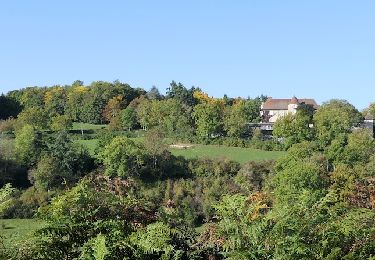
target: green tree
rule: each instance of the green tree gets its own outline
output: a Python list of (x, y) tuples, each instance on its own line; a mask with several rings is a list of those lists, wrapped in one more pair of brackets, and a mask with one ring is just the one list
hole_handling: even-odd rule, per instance
[(222, 134), (223, 120), (222, 122), (223, 116), (223, 110), (221, 104), (214, 102), (216, 103), (205, 103), (199, 104), (194, 107), (194, 110), (192, 115), (195, 121), (196, 127), (196, 132), (198, 136), (205, 138), (209, 138), (218, 135)]
[(155, 99), (157, 100), (161, 100), (163, 97), (160, 93), (157, 87), (156, 86), (152, 86), (152, 88), (146, 93), (146, 97), (151, 100)]
[(145, 129), (149, 129), (155, 127), (162, 129), (166, 133), (171, 136), (185, 136), (191, 134), (191, 125), (190, 108), (179, 101), (175, 99), (159, 100), (145, 100), (140, 103), (137, 109), (137, 113), (138, 119), (141, 125)]
[(44, 104), (44, 95), (46, 88), (36, 87), (30, 87), (20, 90), (21, 94), (19, 98), (19, 101), (23, 107), (27, 109), (27, 108), (36, 107), (43, 108)]
[(148, 255), (152, 255), (159, 256), (158, 259), (172, 259), (172, 257), (175, 259), (182, 259), (183, 252), (175, 249), (172, 244), (173, 242), (173, 230), (167, 225), (161, 222), (156, 222), (149, 225), (142, 229), (138, 230), (130, 236), (130, 240), (140, 252), (138, 254), (141, 256), (145, 257)]
[(131, 107), (128, 106), (127, 108), (121, 111), (121, 124), (123, 128), (129, 131), (133, 129), (137, 126), (137, 114), (135, 109)]
[(66, 109), (65, 107), (66, 112), (65, 114), (74, 121), (77, 122), (84, 122), (85, 118), (84, 116), (83, 109), (85, 106), (87, 99), (89, 95), (89, 89), (83, 86), (77, 86), (70, 88), (67, 93), (67, 94)]
[(60, 165), (60, 169), (65, 171), (68, 175), (72, 176), (72, 180), (76, 181), (76, 180), (92, 170), (95, 165), (94, 164), (93, 160), (89, 154), (87, 148), (79, 144), (74, 143), (66, 131), (61, 131), (54, 134), (50, 139), (46, 141), (46, 147), (44, 152), (50, 156), (57, 160)]
[(195, 99), (193, 95), (195, 91), (200, 89), (198, 89), (194, 87), (192, 87), (188, 89), (181, 83), (177, 83), (173, 80), (170, 84), (170, 86), (167, 90), (166, 97), (167, 99), (172, 98), (173, 98), (189, 106), (193, 106), (197, 104), (197, 100)]
[(52, 136), (49, 140), (46, 141), (46, 147), (44, 150), (42, 155), (35, 168), (30, 171), (29, 178), (35, 185), (35, 187), (41, 190), (51, 190), (57, 188), (61, 188), (72, 185), (74, 183), (80, 178), (93, 169), (94, 163), (87, 150), (81, 146), (74, 144), (71, 140), (66, 132), (58, 132)]
[(245, 103), (244, 101), (240, 101), (232, 106), (227, 106), (224, 111), (224, 129), (230, 137), (244, 137), (244, 136), (248, 130), (247, 123), (250, 123), (246, 114), (245, 113)]
[(144, 167), (145, 161), (145, 156), (141, 148), (135, 142), (130, 139), (125, 137), (120, 136), (114, 138), (103, 150), (99, 155), (105, 167), (105, 174), (112, 177), (117, 176), (124, 178), (139, 175), (142, 171)]
[(371, 118), (375, 118), (375, 103), (371, 103), (367, 109), (365, 111), (365, 115), (366, 113), (371, 116), (373, 117)]
[(44, 96), (44, 104), (45, 110), (47, 114), (50, 118), (59, 115), (63, 115), (65, 111), (66, 95), (66, 93), (65, 89), (59, 86), (53, 86), (55, 87), (48, 88), (45, 93)]
[(31, 182), (37, 190), (41, 190), (48, 191), (57, 187), (62, 187), (71, 181), (71, 177), (66, 170), (62, 169), (61, 165), (56, 158), (47, 155), (45, 155), (40, 158), (35, 168), (32, 169), (29, 174), (29, 178)]
[(275, 123), (273, 127), (273, 134), (274, 136), (283, 138), (286, 148), (288, 148), (292, 145), (304, 141), (310, 141), (314, 139), (314, 135), (313, 128), (309, 126), (312, 124), (312, 115), (305, 111), (306, 110), (298, 109), (295, 115), (290, 113), (278, 119)]
[(191, 122), (191, 109), (179, 101), (174, 99), (170, 99), (166, 100), (160, 101), (158, 105), (159, 109), (155, 109), (153, 115), (155, 117), (157, 117), (159, 122), (157, 126), (163, 131), (171, 137), (175, 136), (184, 137), (191, 135), (192, 131)]
[(148, 130), (145, 135), (145, 138), (144, 145), (149, 154), (152, 158), (153, 164), (152, 162), (154, 170), (156, 168), (158, 164), (158, 160), (163, 154), (168, 153), (169, 153), (167, 150), (167, 146), (165, 142), (164, 134), (161, 129), (157, 128), (153, 128), (153, 129)]
[(19, 102), (13, 98), (6, 96), (2, 94), (1, 96), (0, 94), (0, 120), (9, 119), (7, 118), (13, 117), (17, 117), (21, 110), (21, 106)]
[(341, 134), (346, 134), (350, 132), (352, 128), (356, 126), (361, 122), (362, 118), (361, 114), (355, 107), (344, 100), (332, 100), (323, 104), (317, 111), (314, 116), (314, 126), (316, 130), (316, 136), (322, 147), (328, 146), (335, 138)]
[(125, 103), (122, 95), (120, 95), (110, 99), (106, 105), (103, 110), (103, 116), (106, 121), (109, 122), (114, 118), (119, 116), (121, 112), (125, 105)]
[(45, 129), (47, 128), (48, 118), (45, 112), (42, 108), (38, 107), (31, 107), (23, 110), (18, 116), (18, 121), (20, 124), (22, 126), (27, 124), (32, 126), (39, 130)]
[(370, 157), (375, 153), (375, 142), (373, 137), (373, 133), (368, 129), (359, 129), (354, 131), (348, 135), (348, 144), (344, 149), (343, 154), (345, 159), (345, 163), (352, 165), (365, 164), (369, 161)]
[(152, 101), (148, 100), (149, 99), (144, 99), (138, 104), (137, 109), (137, 114), (138, 120), (142, 128), (145, 130), (155, 125), (155, 118), (152, 117)]
[(345, 146), (347, 145), (347, 141), (348, 137), (347, 134), (342, 134), (338, 135), (335, 139), (331, 141), (330, 145), (325, 148), (324, 152), (330, 162), (335, 164), (339, 162), (344, 160), (344, 154)]
[(261, 121), (260, 113), (259, 113), (262, 102), (262, 97), (257, 97), (253, 99), (251, 99), (249, 98), (245, 100), (244, 108), (244, 112), (249, 122), (256, 123)]
[[(88, 88), (92, 97), (89, 105), (88, 102), (88, 109), (84, 110), (94, 111), (98, 110), (102, 112), (110, 100), (118, 96), (122, 96), (123, 98), (121, 108), (125, 105), (130, 103), (134, 99), (146, 93), (143, 89), (135, 89), (129, 86), (128, 84), (122, 83), (118, 81), (114, 81), (113, 83), (101, 81), (92, 82)], [(101, 121), (109, 121), (103, 117), (102, 116)]]
[(65, 130), (72, 128), (72, 120), (66, 115), (58, 115), (56, 116), (51, 118), (50, 125), (50, 129), (54, 131), (58, 131)]
[(24, 125), (22, 128), (16, 131), (15, 142), (15, 154), (18, 162), (24, 165), (29, 166), (33, 165), (38, 159), (40, 152), (40, 143), (39, 138), (37, 133), (31, 125)]

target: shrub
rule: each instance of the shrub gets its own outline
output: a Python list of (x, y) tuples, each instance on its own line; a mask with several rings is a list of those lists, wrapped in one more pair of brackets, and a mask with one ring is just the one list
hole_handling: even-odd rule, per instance
[(0, 133), (9, 133), (14, 131), (16, 127), (16, 123), (17, 123), (16, 119), (12, 118), (11, 118), (4, 120), (0, 120)]

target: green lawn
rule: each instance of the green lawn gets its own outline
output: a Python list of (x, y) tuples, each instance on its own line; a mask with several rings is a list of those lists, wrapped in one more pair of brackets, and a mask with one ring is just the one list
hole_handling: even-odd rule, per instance
[(98, 139), (93, 139), (89, 140), (78, 140), (74, 141), (76, 142), (83, 145), (87, 147), (88, 150), (91, 155), (94, 155), (95, 149), (98, 143)]
[[(251, 161), (275, 160), (286, 153), (282, 151), (266, 151), (257, 149), (249, 148), (232, 147), (215, 145), (203, 145), (195, 144), (190, 148), (183, 149), (179, 148), (169, 148), (173, 155), (182, 156), (186, 158), (211, 158), (228, 159), (232, 160), (237, 161), (242, 164)], [(98, 139), (93, 139), (89, 140), (77, 140), (76, 142), (82, 144), (88, 148), (90, 154), (94, 155), (95, 148), (98, 142)], [(137, 142), (141, 142), (145, 139), (142, 137), (137, 138), (130, 138)]]
[(108, 127), (108, 125), (104, 124), (94, 124), (82, 123), (74, 122), (73, 125), (72, 130), (82, 130), (80, 129), (87, 130), (97, 130), (104, 129)]
[(32, 235), (34, 231), (35, 231), (39, 228), (43, 227), (45, 222), (41, 220), (35, 219), (0, 219), (0, 234), (4, 241), (4, 245), (7, 249), (14, 245), (23, 241)]
[[(186, 158), (216, 158), (229, 159), (241, 163), (245, 163), (251, 161), (274, 160), (285, 154), (285, 152), (273, 151), (265, 151), (251, 148), (231, 147), (220, 145), (203, 145), (197, 144), (192, 146), (194, 147), (184, 149), (176, 148), (170, 148), (170, 151), (176, 156), (180, 155)], [(98, 139), (93, 139), (89, 140), (77, 140), (76, 142), (85, 145), (91, 154), (94, 154), (95, 148), (98, 142)], [(144, 138), (140, 137), (138, 138), (131, 138), (136, 141), (142, 142)]]
[(193, 147), (184, 149), (176, 148), (171, 148), (171, 153), (177, 156), (180, 155), (186, 158), (217, 158), (228, 159), (236, 161), (242, 164), (251, 161), (273, 160), (277, 159), (285, 153), (281, 151), (267, 151), (249, 148), (232, 147), (213, 145), (193, 145)]

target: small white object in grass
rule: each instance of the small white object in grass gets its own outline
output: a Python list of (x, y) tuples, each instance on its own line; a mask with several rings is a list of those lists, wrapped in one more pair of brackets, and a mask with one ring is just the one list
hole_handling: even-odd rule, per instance
[(172, 148), (181, 149), (185, 149), (193, 147), (193, 145), (189, 144), (171, 144), (170, 147)]

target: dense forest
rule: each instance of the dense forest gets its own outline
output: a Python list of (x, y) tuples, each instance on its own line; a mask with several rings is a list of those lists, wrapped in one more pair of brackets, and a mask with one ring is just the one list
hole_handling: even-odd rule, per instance
[[(187, 88), (181, 83), (172, 82), (164, 95), (155, 86), (148, 91), (119, 82), (94, 82), (86, 86), (80, 81), (75, 81), (71, 86), (32, 87), (11, 91), (0, 96), (0, 217), (4, 219), (37, 219), (43, 221), (42, 225), (18, 243), (9, 244), (0, 232), (0, 259), (267, 259), (375, 259), (375, 144), (372, 131), (362, 127), (364, 117), (375, 116), (375, 104), (361, 112), (345, 100), (333, 99), (324, 103), (317, 110), (302, 105), (295, 114), (286, 115), (274, 124), (273, 138), (248, 124), (260, 122), (260, 104), (267, 98), (263, 95), (253, 98), (213, 98), (199, 88)], [(189, 158), (172, 155), (168, 145), (175, 143), (208, 144), (286, 151), (278, 160), (250, 161), (242, 164), (227, 159)], [(99, 140), (91, 153), (80, 141), (94, 139)], [(85, 129), (86, 124), (101, 125), (95, 129)]]

